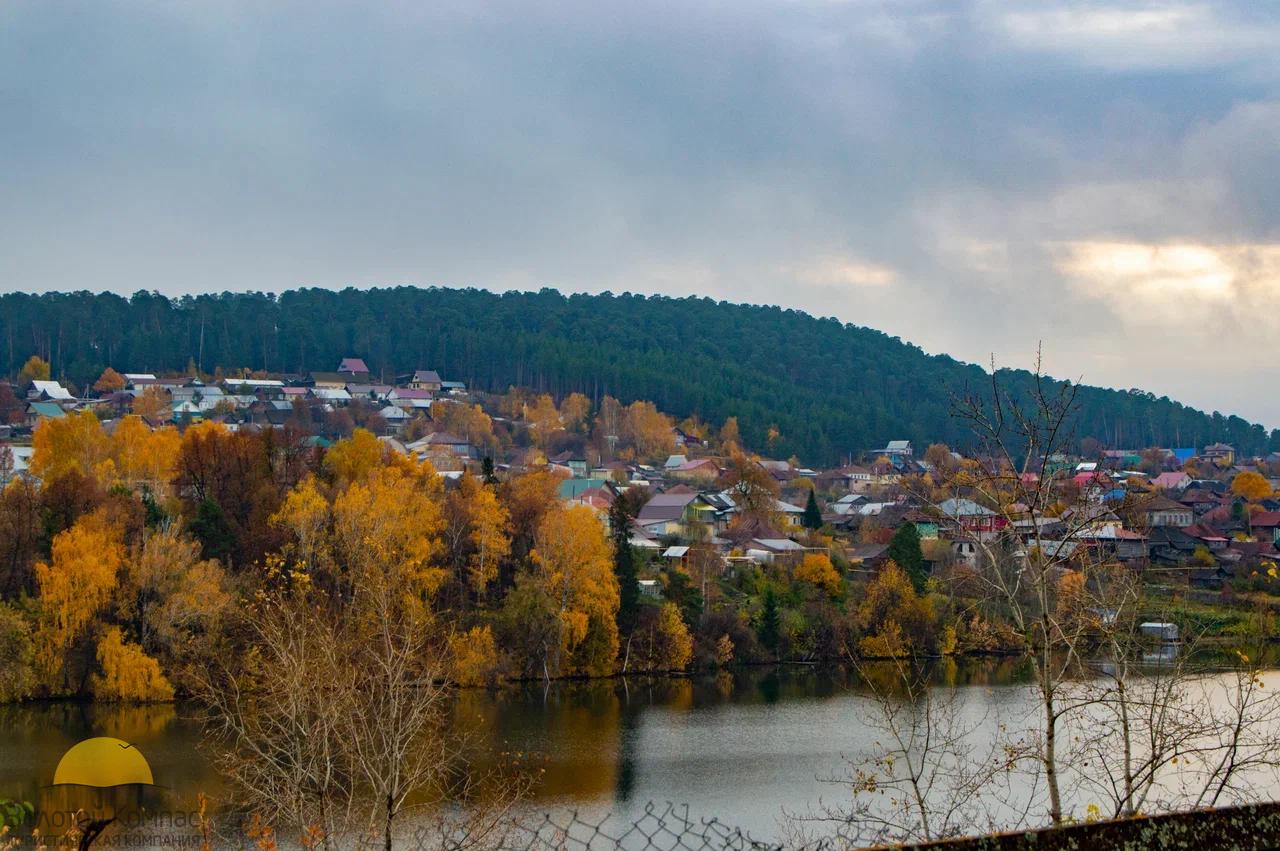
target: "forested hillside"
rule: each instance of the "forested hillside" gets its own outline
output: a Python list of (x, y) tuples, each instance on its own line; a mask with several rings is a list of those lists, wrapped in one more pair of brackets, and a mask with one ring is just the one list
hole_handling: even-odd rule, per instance
[[(497, 294), (479, 290), (402, 288), (365, 290), (301, 289), (280, 294), (230, 293), (173, 299), (141, 291), (132, 297), (86, 293), (0, 296), (0, 372), (12, 375), (33, 352), (52, 362), (54, 375), (83, 386), (109, 365), (123, 372), (246, 367), (292, 373), (333, 369), (342, 356), (359, 356), (385, 377), (427, 367), (479, 389), (496, 390), (517, 384), (558, 395), (579, 389), (597, 399), (607, 393), (622, 400), (649, 399), (674, 416), (698, 415), (714, 424), (737, 415), (747, 444), (783, 457), (795, 453), (808, 463), (826, 464), (894, 438), (966, 446), (967, 426), (950, 416), (952, 394), (983, 386), (984, 370), (944, 356), (934, 356), (883, 333), (796, 311), (711, 301), (630, 295), (564, 295), (556, 291)], [(1084, 388), (1077, 431), (1112, 447), (1199, 446), (1221, 439), (1248, 453), (1280, 448), (1280, 436), (1234, 416), (1210, 415), (1146, 393)], [(1031, 377), (1019, 370), (1008, 374), (1015, 387)], [(780, 433), (771, 446), (765, 438), (771, 425)]]

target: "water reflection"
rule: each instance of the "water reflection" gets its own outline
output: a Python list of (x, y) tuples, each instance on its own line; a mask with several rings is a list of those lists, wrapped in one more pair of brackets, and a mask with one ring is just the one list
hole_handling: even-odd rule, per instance
[[(871, 753), (877, 739), (867, 722), (872, 708), (857, 672), (796, 666), (745, 668), (692, 678), (631, 678), (519, 686), (493, 692), (470, 690), (457, 693), (450, 721), (477, 782), (467, 789), (468, 796), (486, 796), (486, 777), (499, 786), (501, 773), (515, 760), (532, 781), (530, 806), (546, 810), (564, 806), (625, 816), (650, 801), (688, 803), (695, 815), (714, 816), (769, 836), (783, 807), (797, 809), (844, 792), (818, 781), (840, 771), (845, 757)], [(61, 755), (77, 741), (92, 736), (113, 736), (135, 744), (148, 758), (157, 782), (172, 797), (162, 805), (191, 811), (201, 791), (217, 802), (224, 792), (192, 711), (182, 706), (118, 707), (77, 703), (42, 703), (0, 707), (0, 796), (33, 802), (48, 810), (67, 802), (49, 800), (46, 790)], [(961, 690), (967, 710), (975, 718), (989, 712), (1009, 720), (1030, 716), (1029, 667), (1024, 659), (993, 658), (974, 660), (939, 660), (926, 671), (932, 684)], [(1169, 650), (1153, 647), (1153, 663), (1166, 664)], [(875, 677), (873, 665), (863, 672)]]

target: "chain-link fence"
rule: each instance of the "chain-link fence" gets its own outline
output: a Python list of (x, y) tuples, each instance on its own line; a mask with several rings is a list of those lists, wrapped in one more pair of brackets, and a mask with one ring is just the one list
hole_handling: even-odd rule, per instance
[(624, 821), (608, 816), (598, 820), (588, 819), (575, 812), (559, 815), (545, 814), (540, 821), (528, 825), (521, 836), (512, 836), (509, 851), (595, 851), (599, 849), (616, 849), (628, 851), (702, 851), (729, 849), (733, 851), (778, 851), (780, 846), (755, 840), (740, 830), (713, 819), (696, 819), (690, 816), (687, 806), (651, 804), (647, 804), (643, 814), (633, 821)]
[[(648, 803), (640, 816), (629, 819), (610, 815), (591, 817), (576, 811), (521, 817), (509, 828), (492, 837), (492, 847), (498, 851), (784, 851), (834, 851), (848, 846), (827, 840), (783, 844), (754, 838), (742, 830), (714, 819), (691, 817), (688, 806)], [(424, 844), (423, 848), (440, 846)]]

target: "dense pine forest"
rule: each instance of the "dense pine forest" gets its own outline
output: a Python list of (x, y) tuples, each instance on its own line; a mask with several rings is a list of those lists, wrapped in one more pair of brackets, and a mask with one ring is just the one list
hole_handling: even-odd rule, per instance
[[(794, 453), (807, 463), (830, 464), (896, 437), (966, 447), (969, 427), (950, 415), (954, 395), (983, 388), (988, 379), (981, 367), (938, 356), (880, 332), (790, 310), (689, 298), (631, 295), (565, 295), (553, 290), (496, 294), (482, 290), (403, 287), (367, 290), (298, 289), (281, 294), (229, 293), (172, 299), (141, 291), (130, 298), (90, 292), (0, 295), (0, 373), (13, 375), (32, 353), (51, 361), (54, 376), (84, 387), (107, 366), (130, 371), (251, 369), (290, 374), (333, 369), (342, 356), (357, 355), (386, 380), (418, 368), (431, 368), (480, 390), (502, 390), (514, 384), (558, 395), (580, 390), (597, 400), (607, 393), (624, 401), (647, 399), (678, 418), (695, 414), (712, 423), (737, 416), (746, 442), (783, 458)], [(1234, 416), (1207, 414), (1151, 393), (1082, 388), (1076, 433), (1112, 447), (1199, 446), (1221, 440), (1249, 453), (1280, 449), (1280, 434)], [(1015, 390), (1032, 379), (1020, 369), (1004, 376)]]

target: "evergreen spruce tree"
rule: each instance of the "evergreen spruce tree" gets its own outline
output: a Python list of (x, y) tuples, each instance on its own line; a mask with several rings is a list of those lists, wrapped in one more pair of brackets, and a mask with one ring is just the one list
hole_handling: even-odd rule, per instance
[(909, 577), (917, 593), (923, 593), (928, 576), (921, 547), (919, 534), (914, 524), (908, 522), (899, 527), (890, 542), (887, 554)]
[(493, 458), (490, 456), (485, 456), (482, 462), (482, 478), (486, 485), (493, 485), (497, 483)]
[(823, 523), (821, 511), (816, 498), (815, 492), (810, 490), (808, 496), (802, 519), (803, 525), (807, 528), (813, 530), (820, 529)]
[(629, 542), (632, 516), (628, 500), (617, 498), (611, 506), (609, 514), (614, 550), (614, 571), (619, 587), (619, 606), (616, 618), (619, 634), (627, 637), (634, 628), (638, 615), (639, 603), (639, 588), (635, 553)]
[(760, 619), (757, 628), (757, 636), (762, 645), (770, 651), (776, 654), (781, 631), (781, 619), (777, 597), (772, 586), (767, 586), (764, 594)]

